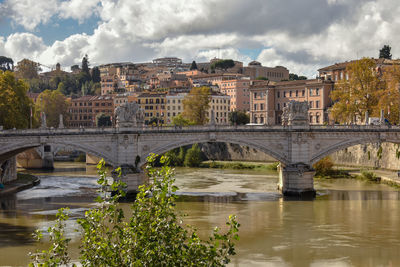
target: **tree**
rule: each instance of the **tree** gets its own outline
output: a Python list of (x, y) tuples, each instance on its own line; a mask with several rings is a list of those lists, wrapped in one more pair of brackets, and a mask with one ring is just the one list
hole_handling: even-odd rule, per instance
[[(109, 188), (117, 193), (112, 195), (102, 191), (97, 200), (99, 204), (88, 210), (83, 218), (77, 220), (79, 227), (77, 232), (82, 234), (80, 242), (80, 265), (85, 266), (223, 266), (230, 262), (229, 256), (235, 254), (234, 241), (239, 239), (237, 232), (240, 225), (236, 221), (236, 217), (231, 215), (227, 223), (228, 229), (226, 233), (220, 234), (217, 227), (206, 241), (200, 239), (195, 229), (187, 225), (184, 229), (182, 221), (175, 210), (175, 202), (177, 197), (174, 193), (178, 188), (174, 185), (173, 170), (167, 166), (168, 160), (164, 155), (159, 161), (163, 164), (163, 168), (153, 168), (158, 155), (150, 154), (146, 171), (151, 183), (141, 186), (135, 202), (131, 206), (131, 210), (128, 217), (117, 202), (124, 193), (121, 189), (125, 184), (118, 182), (113, 182), (110, 186), (105, 169), (105, 163), (102, 159), (98, 165), (100, 178), (97, 183), (103, 188)], [(63, 209), (57, 215), (56, 225), (49, 227), (51, 245), (49, 249), (31, 254), (32, 265), (56, 266), (69, 264), (70, 258), (68, 252), (69, 240), (65, 235), (65, 222), (68, 218)], [(36, 231), (36, 239), (40, 240), (42, 236), (41, 231)]]
[(256, 80), (270, 80), (266, 77), (262, 76), (258, 76), (257, 78), (256, 76)]
[(52, 91), (50, 90), (45, 90), (39, 95), (36, 101), (35, 106), (35, 117), (39, 122), (41, 118), (40, 114), (43, 112), (46, 114), (46, 122), (48, 127), (58, 127), (60, 114), (62, 114), (65, 121), (68, 117), (68, 111), (69, 103), (64, 95), (57, 90)]
[(194, 144), (186, 153), (184, 162), (184, 166), (189, 167), (199, 167), (202, 161), (201, 156), (201, 151), (198, 145), (199, 144)]
[(384, 45), (379, 51), (379, 58), (388, 59), (392, 59), (391, 48), (389, 45)]
[(14, 63), (12, 59), (4, 56), (0, 56), (0, 70), (7, 71), (5, 70), (13, 71), (14, 67)]
[(346, 70), (349, 76), (349, 80), (343, 79), (335, 84), (335, 90), (332, 90), (331, 97), (335, 104), (332, 106), (332, 115), (336, 121), (343, 123), (354, 122), (356, 117), (360, 118), (364, 118), (366, 110), (371, 116), (378, 102), (378, 96), (384, 85), (379, 79), (379, 78), (375, 71), (375, 61), (369, 58), (364, 58), (362, 59), (351, 63), (347, 66)]
[(27, 95), (28, 87), (24, 81), (15, 79), (15, 74), (9, 71), (4, 72), (0, 70), (0, 125), (6, 129), (15, 128), (28, 128), (30, 119), (30, 109), (32, 108), (33, 104)]
[(235, 66), (235, 62), (231, 59), (226, 59), (222, 60), (218, 60), (212, 63), (210, 67), (212, 69), (210, 70), (221, 69), (226, 71), (229, 68), (231, 68)]
[(190, 67), (190, 70), (197, 70), (198, 69), (197, 65), (195, 61), (193, 61)]
[(100, 83), (101, 79), (100, 75), (100, 71), (98, 67), (94, 67), (92, 70), (92, 79), (93, 83)]
[(378, 104), (373, 113), (373, 115), (380, 116), (380, 110), (385, 110), (386, 118), (393, 124), (399, 124), (399, 120), (400, 94), (399, 90), (400, 80), (400, 66), (394, 64), (393, 66), (386, 68), (383, 74), (383, 81), (385, 81), (385, 85), (383, 89), (378, 91)]
[(89, 69), (89, 59), (87, 53), (82, 59), (82, 66), (81, 64), (82, 72), (83, 72), (90, 76)]
[(16, 77), (20, 79), (24, 79), (29, 80), (38, 78), (38, 72), (41, 71), (40, 64), (35, 62), (28, 59), (24, 59), (20, 61), (17, 64), (15, 72), (16, 73)]
[(172, 125), (179, 126), (188, 126), (194, 124), (192, 123), (187, 119), (182, 116), (182, 114), (178, 114), (178, 115), (172, 118)]
[(193, 87), (187, 96), (184, 98), (183, 103), (184, 110), (183, 115), (184, 118), (192, 122), (196, 125), (202, 125), (206, 124), (208, 120), (207, 116), (210, 105), (210, 87)]
[(96, 123), (97, 127), (108, 127), (112, 126), (111, 116), (103, 113), (99, 113), (96, 117)]
[(242, 125), (246, 124), (250, 122), (250, 118), (248, 114), (246, 112), (242, 111), (233, 111), (228, 114), (229, 121), (230, 121), (232, 125), (236, 124), (238, 125)]
[(291, 73), (289, 75), (289, 79), (290, 81), (295, 80), (307, 80), (307, 77), (305, 76), (298, 76), (297, 74)]

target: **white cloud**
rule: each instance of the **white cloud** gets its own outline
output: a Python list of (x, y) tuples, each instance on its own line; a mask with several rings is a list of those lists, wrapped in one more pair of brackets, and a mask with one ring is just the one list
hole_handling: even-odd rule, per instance
[(23, 26), (27, 31), (34, 31), (39, 24), (48, 24), (55, 15), (63, 19), (71, 18), (82, 22), (93, 15), (98, 13), (98, 4), (101, 0), (71, 0), (67, 1), (55, 0), (5, 0), (5, 2), (0, 4), (0, 9), (4, 16), (10, 17), (15, 24)]
[[(57, 18), (71, 18), (82, 21), (96, 13), (101, 20), (92, 35), (78, 33), (45, 47), (41, 38), (33, 35), (26, 35), (25, 38), (31, 42), (30, 46), (13, 48), (14, 43), (20, 44), (22, 36), (11, 35), (7, 38), (0, 39), (0, 52), (5, 51), (17, 59), (21, 59), (22, 55), (40, 60), (45, 64), (54, 64), (58, 62), (64, 65), (79, 63), (84, 54), (88, 54), (92, 64), (120, 61), (140, 62), (163, 56), (178, 56), (189, 62), (194, 59), (198, 61), (206, 60), (218, 56), (248, 62), (251, 58), (239, 52), (249, 48), (264, 48), (257, 59), (267, 66), (284, 65), (292, 72), (313, 77), (318, 69), (326, 65), (363, 56), (378, 56), (378, 51), (385, 43), (393, 46), (392, 55), (400, 57), (400, 47), (395, 46), (400, 40), (397, 30), (400, 26), (400, 7), (396, 0), (309, 0), (305, 1), (291, 0), (282, 1), (278, 0), (252, 0), (250, 5), (247, 1), (233, 0), (73, 0), (68, 1), (54, 0), (6, 0), (4, 7), (13, 11), (11, 17), (15, 22), (29, 29), (35, 29), (40, 23), (46, 23)], [(62, 20), (57, 22), (62, 30)], [(19, 3), (14, 7), (10, 3)]]
[(39, 58), (39, 56), (46, 48), (42, 38), (36, 36), (30, 33), (14, 33), (8, 37), (4, 43), (4, 54), (9, 57), (11, 57), (15, 60), (16, 59), (30, 58), (35, 60)]
[(54, 14), (56, 12), (58, 3), (57, 0), (6, 0), (4, 5), (10, 14), (11, 19), (17, 24), (22, 25), (26, 30), (33, 31), (39, 24), (43, 23), (43, 24), (47, 23)]
[(90, 18), (93, 14), (97, 14), (98, 12), (98, 5), (100, 1), (101, 0), (72, 0), (70, 1), (64, 1), (59, 4), (59, 8), (58, 13), (60, 18), (71, 18), (77, 20), (81, 23), (86, 19)]

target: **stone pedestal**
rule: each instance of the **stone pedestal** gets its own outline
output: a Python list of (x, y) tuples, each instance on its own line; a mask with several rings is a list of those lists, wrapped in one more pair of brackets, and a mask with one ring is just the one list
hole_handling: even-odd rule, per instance
[(313, 179), (315, 172), (310, 166), (301, 164), (295, 164), (286, 166), (280, 165), (279, 168), (279, 181), (278, 188), (284, 196), (305, 197), (315, 197), (315, 192), (313, 184)]

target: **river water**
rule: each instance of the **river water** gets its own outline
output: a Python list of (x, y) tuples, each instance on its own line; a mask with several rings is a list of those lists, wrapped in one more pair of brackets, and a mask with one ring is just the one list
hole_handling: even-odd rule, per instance
[[(178, 210), (189, 215), (184, 220), (197, 228), (202, 236), (207, 236), (215, 226), (223, 227), (229, 214), (236, 214), (241, 225), (239, 234), (241, 238), (236, 247), (237, 255), (232, 258), (231, 266), (400, 266), (400, 191), (387, 186), (348, 179), (326, 180), (316, 180), (317, 198), (312, 201), (299, 201), (283, 199), (276, 190), (278, 175), (273, 172), (241, 171), (210, 169), (193, 169), (177, 168), (176, 180), (182, 200), (177, 203)], [(0, 200), (0, 266), (26, 266), (29, 261), (28, 252), (47, 245), (37, 245), (31, 238), (31, 233), (38, 228), (44, 230), (51, 225), (58, 207), (70, 206), (71, 218), (68, 222), (68, 232), (72, 240), (72, 256), (77, 257), (77, 233), (73, 230), (76, 226), (75, 219), (82, 216), (85, 210), (94, 205), (93, 199), (96, 195), (96, 172), (94, 168), (74, 163), (57, 163), (55, 172), (48, 173), (39, 173), (41, 185)]]

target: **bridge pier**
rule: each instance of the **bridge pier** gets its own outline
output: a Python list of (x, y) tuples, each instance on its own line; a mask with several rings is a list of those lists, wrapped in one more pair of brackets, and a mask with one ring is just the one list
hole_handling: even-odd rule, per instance
[(313, 182), (313, 178), (315, 174), (315, 170), (313, 170), (310, 166), (303, 164), (297, 164), (285, 165), (279, 164), (279, 181), (278, 188), (284, 196), (305, 197), (315, 197), (315, 192)]
[(125, 183), (127, 187), (125, 188), (126, 196), (127, 199), (131, 199), (136, 197), (136, 195), (139, 191), (139, 186), (145, 184), (148, 180), (148, 178), (143, 171), (139, 170), (134, 166), (132, 165), (125, 164), (121, 166), (121, 175), (119, 178), (117, 172), (113, 171), (112, 175), (114, 179), (119, 180)]
[(4, 161), (0, 161), (0, 183), (4, 184), (5, 183), (10, 182), (17, 179), (17, 170), (16, 157), (14, 156)]

